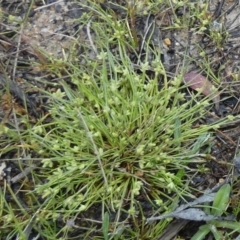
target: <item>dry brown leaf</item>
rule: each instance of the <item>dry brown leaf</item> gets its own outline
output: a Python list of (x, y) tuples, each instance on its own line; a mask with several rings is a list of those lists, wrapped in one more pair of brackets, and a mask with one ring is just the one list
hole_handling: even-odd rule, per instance
[(219, 107), (220, 95), (219, 93), (213, 85), (207, 78), (200, 74), (193, 72), (188, 72), (190, 73), (186, 73), (183, 78), (183, 81), (186, 85), (188, 87), (192, 88), (192, 89), (202, 93), (203, 95), (211, 97), (213, 102), (215, 103), (215, 106), (216, 110), (219, 110)]

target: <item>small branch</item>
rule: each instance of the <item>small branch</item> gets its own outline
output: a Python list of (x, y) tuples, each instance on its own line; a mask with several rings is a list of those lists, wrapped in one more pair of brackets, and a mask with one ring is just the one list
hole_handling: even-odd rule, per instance
[(15, 57), (14, 62), (12, 77), (13, 81), (15, 81), (16, 71), (18, 61), (19, 55), (19, 51), (21, 43), (21, 35), (23, 27), (22, 25), (21, 28), (20, 33), (18, 37), (17, 48)]
[(93, 42), (92, 37), (90, 31), (90, 24), (91, 20), (89, 20), (89, 22), (87, 24), (87, 35), (91, 46), (96, 55), (98, 55), (97, 49), (96, 48)]
[(20, 180), (28, 175), (32, 170), (36, 168), (36, 165), (32, 165), (32, 166), (27, 167), (20, 173), (14, 177), (10, 179), (11, 184), (13, 184), (20, 181)]
[(58, 1), (51, 3), (47, 5), (42, 6), (35, 9), (34, 11), (36, 11), (49, 7), (58, 3), (62, 2), (64, 0), (58, 0)]

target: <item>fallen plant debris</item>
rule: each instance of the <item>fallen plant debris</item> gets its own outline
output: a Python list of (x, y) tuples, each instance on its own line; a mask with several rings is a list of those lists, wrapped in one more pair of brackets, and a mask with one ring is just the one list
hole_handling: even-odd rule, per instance
[(210, 99), (212, 99), (215, 104), (215, 107), (218, 112), (219, 110), (220, 94), (211, 82), (205, 77), (200, 74), (193, 72), (188, 72), (190, 73), (186, 73), (183, 78), (183, 82), (187, 85), (186, 86), (191, 88), (205, 95), (206, 96), (210, 97)]
[[(207, 190), (206, 193), (193, 201), (186, 204), (184, 204), (180, 206), (175, 210), (171, 213), (162, 216), (149, 218), (147, 219), (147, 223), (153, 221), (160, 220), (165, 218), (174, 217), (182, 219), (197, 221), (203, 221), (220, 220), (222, 219), (217, 217), (221, 216), (226, 209), (227, 207), (230, 195), (230, 191), (231, 189), (229, 184), (228, 183), (224, 183), (219, 185), (219, 184), (212, 189)], [(196, 206), (203, 203), (210, 203), (208, 202), (213, 202), (212, 213), (212, 215), (205, 213), (204, 211), (197, 208), (190, 208)], [(231, 217), (223, 218), (225, 220), (234, 220), (232, 215)], [(217, 188), (218, 190), (219, 191), (215, 192)], [(210, 213), (209, 208), (208, 211)]]

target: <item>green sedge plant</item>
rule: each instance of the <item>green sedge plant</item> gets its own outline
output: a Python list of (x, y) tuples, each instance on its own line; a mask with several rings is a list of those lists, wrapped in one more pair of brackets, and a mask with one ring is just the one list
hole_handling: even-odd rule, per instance
[[(123, 213), (133, 220), (133, 227), (123, 222), (121, 230), (129, 237), (149, 236), (151, 230), (152, 234), (159, 234), (168, 223), (164, 220), (153, 227), (144, 226), (145, 213), (138, 201), (141, 196), (161, 212), (170, 211), (177, 199), (192, 195), (188, 187), (189, 181), (185, 175), (189, 172), (188, 164), (200, 150), (201, 146), (193, 151), (193, 145), (198, 138), (211, 130), (213, 126), (202, 125), (196, 128), (192, 127), (197, 120), (204, 116), (206, 107), (209, 103), (206, 98), (196, 104), (193, 99), (186, 102), (180, 75), (169, 81), (162, 62), (157, 60), (153, 61), (154, 77), (149, 77), (146, 70), (149, 63), (143, 62), (140, 67), (141, 72), (136, 71), (127, 52), (128, 29), (123, 22), (117, 22), (108, 27), (108, 33), (112, 36), (107, 39), (104, 22), (92, 23), (92, 28), (99, 34), (96, 43), (98, 53), (94, 61), (86, 57), (85, 66), (76, 66), (68, 62), (65, 70), (69, 75), (71, 82), (61, 81), (61, 85), (57, 91), (50, 96), (50, 112), (53, 122), (45, 124), (41, 121), (25, 133), (27, 138), (38, 143), (38, 153), (43, 157), (41, 178), (48, 180), (38, 184), (33, 191), (45, 200), (44, 212), (39, 212), (40, 218), (43, 213), (46, 219), (57, 219), (61, 216), (66, 223), (68, 219), (75, 219), (96, 204), (101, 204), (102, 208), (103, 220), (106, 211), (118, 213), (109, 228), (109, 234), (114, 237), (119, 231), (118, 223), (122, 217)], [(110, 49), (113, 44), (115, 48), (115, 54)], [(103, 233), (106, 239), (106, 228)], [(160, 88), (159, 82), (161, 78), (162, 83)], [(74, 84), (74, 89), (68, 84)], [(160, 55), (155, 57), (160, 60)]]

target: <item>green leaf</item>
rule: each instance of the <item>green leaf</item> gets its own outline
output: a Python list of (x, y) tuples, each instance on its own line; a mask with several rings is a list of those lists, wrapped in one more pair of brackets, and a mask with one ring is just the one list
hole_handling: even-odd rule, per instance
[(104, 240), (108, 240), (108, 236), (109, 224), (109, 216), (108, 212), (105, 212), (103, 222), (102, 228), (103, 232)]
[(227, 221), (214, 221), (211, 223), (215, 223), (213, 224), (218, 228), (226, 228), (234, 230), (236, 232), (240, 232), (240, 224), (239, 222)]
[(204, 212), (209, 215), (211, 214), (210, 208), (211, 209), (210, 203), (205, 203), (204, 206)]
[(210, 223), (209, 227), (213, 235), (215, 240), (219, 240), (224, 239), (222, 234), (218, 231), (217, 230), (215, 225), (211, 224)]
[(208, 225), (204, 225), (200, 227), (198, 232), (190, 239), (193, 240), (201, 240), (205, 239), (206, 235), (210, 232), (209, 226)]
[(206, 144), (210, 137), (210, 134), (208, 133), (204, 133), (202, 134), (198, 137), (196, 142), (194, 144), (191, 150), (191, 154), (195, 154), (198, 153), (199, 149)]
[(228, 184), (224, 184), (219, 190), (216, 195), (213, 202), (213, 207), (211, 211), (213, 216), (221, 216), (226, 209), (229, 201), (229, 197), (231, 189), (231, 186)]

